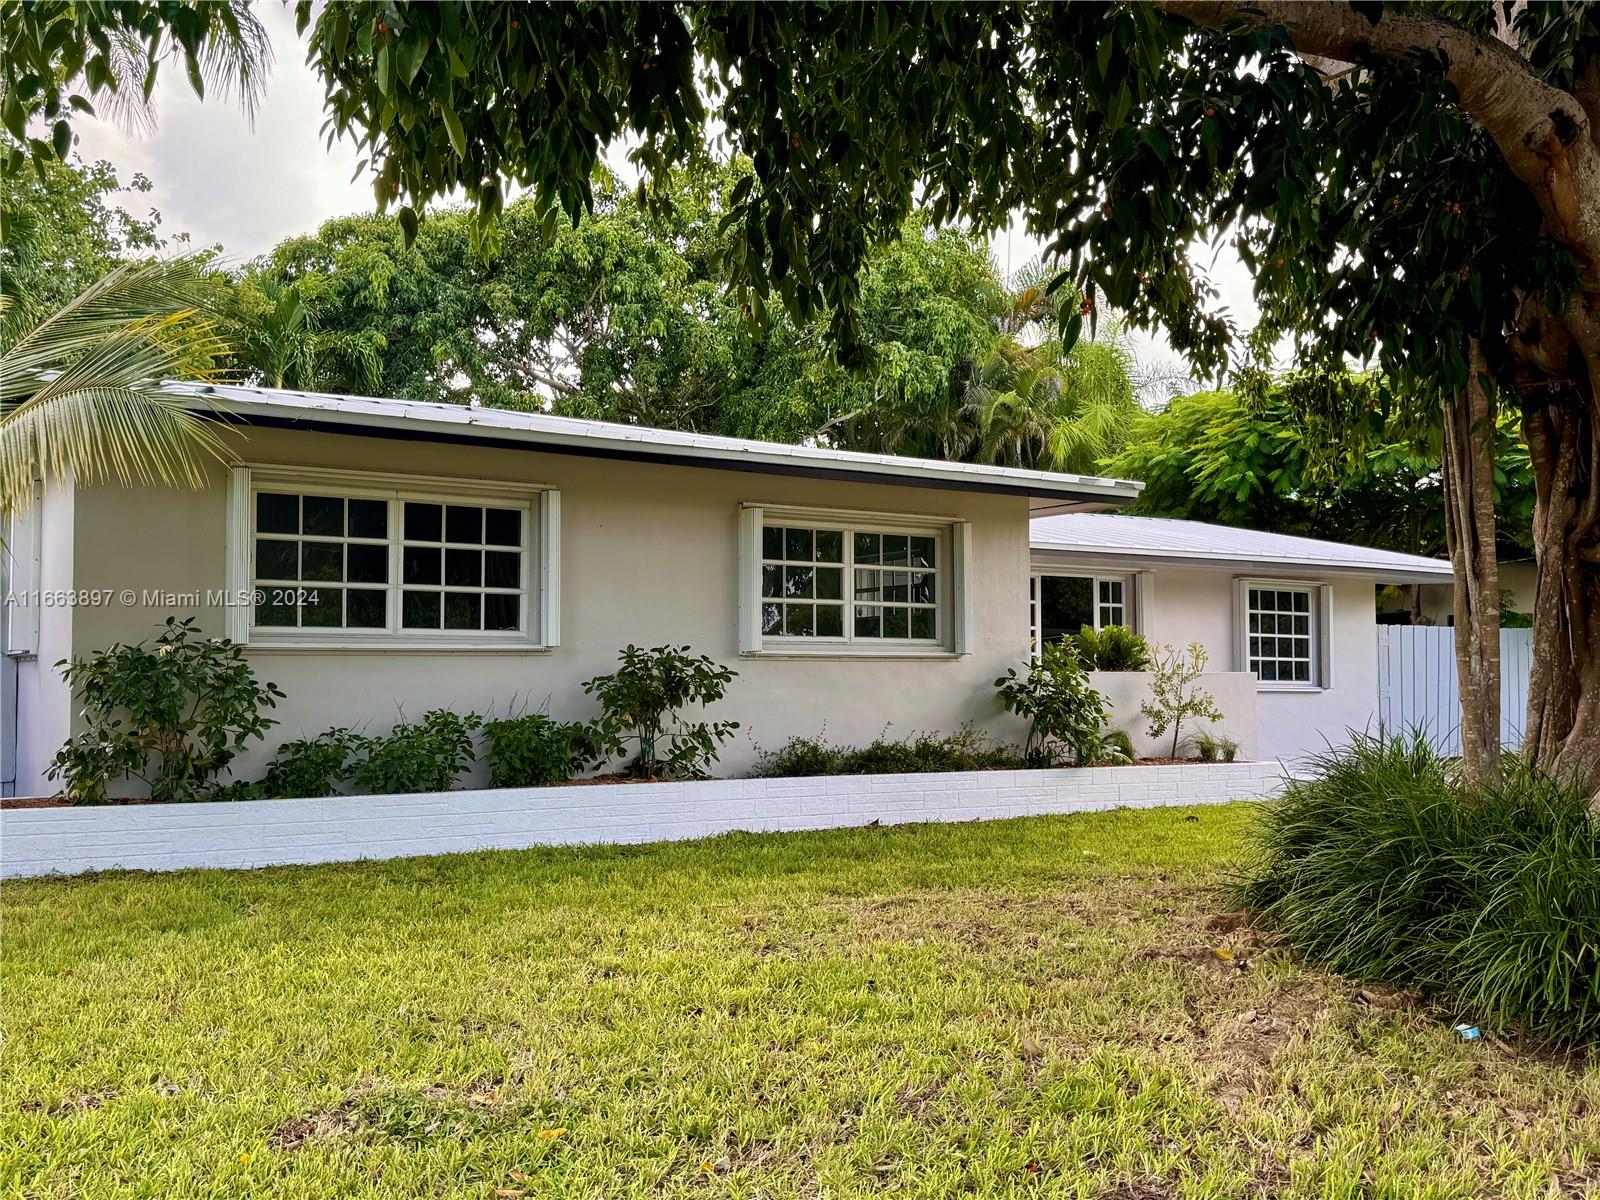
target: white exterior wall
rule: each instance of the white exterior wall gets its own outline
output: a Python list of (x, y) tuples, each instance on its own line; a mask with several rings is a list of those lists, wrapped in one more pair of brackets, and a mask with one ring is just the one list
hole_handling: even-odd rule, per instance
[[(1323, 667), (1326, 686), (1310, 688), (1255, 683), (1255, 730), (1240, 728), (1249, 717), (1232, 713), (1217, 693), (1227, 718), (1222, 729), (1243, 744), (1252, 743), (1257, 757), (1292, 764), (1339, 741), (1348, 729), (1364, 729), (1375, 725), (1377, 675), (1375, 580), (1368, 575), (1317, 573), (1315, 568), (1250, 570), (1225, 566), (1174, 566), (1164, 562), (1120, 563), (1084, 556), (1081, 565), (1085, 574), (1150, 572), (1147, 611), (1132, 613), (1132, 620), (1154, 645), (1169, 644), (1181, 649), (1198, 641), (1209, 654), (1208, 670), (1227, 674), (1245, 666), (1238, 646), (1235, 588), (1238, 579), (1268, 579), (1330, 585), (1331, 621), (1327, 642), (1330, 649)], [(1035, 566), (1060, 571), (1074, 566), (1072, 556), (1054, 552), (1034, 555)]]
[(0, 876), (15, 877), (118, 868), (156, 870), (316, 863), (561, 844), (626, 843), (694, 838), (737, 831), (790, 831), (904, 822), (955, 821), (1230, 801), (1274, 795), (1284, 780), (1274, 763), (1226, 764), (784, 779), (741, 779), (683, 783), (599, 785), (208, 804), (0, 810)]
[[(400, 710), (413, 719), (434, 706), (503, 714), (516, 707), (547, 708), (558, 719), (588, 718), (598, 711), (580, 683), (613, 668), (624, 645), (687, 644), (740, 672), (712, 717), (740, 721), (743, 727), (725, 749), (717, 772), (736, 774), (752, 767), (759, 747), (776, 747), (791, 736), (826, 734), (837, 742), (868, 742), (892, 723), (894, 734), (953, 731), (969, 720), (1013, 741), (1024, 731), (996, 702), (992, 680), (1027, 657), (1027, 500), (1015, 497), (775, 476), (500, 449), (253, 428), (237, 450), (242, 460), (258, 463), (537, 483), (561, 490), (561, 644), (552, 650), (431, 651), (252, 648), (248, 655), (259, 678), (276, 682), (287, 694), (266, 744), (241, 758), (236, 776), (254, 778), (276, 744), (339, 724), (387, 730)], [(969, 652), (959, 657), (740, 657), (738, 638), (738, 515), (741, 502), (963, 518), (971, 523)], [(221, 475), (204, 491), (95, 487), (77, 491), (71, 569), (80, 587), (187, 592), (226, 587), (227, 483)], [(225, 633), (223, 610), (202, 605), (176, 609), (116, 603), (71, 612), (69, 647), (64, 629), (40, 664), (154, 636), (166, 615), (195, 616), (209, 635)], [(72, 706), (59, 686), (46, 703), (23, 710), (35, 750), (17, 793), (48, 793), (37, 756), (52, 756), (65, 737)]]
[[(1198, 684), (1212, 696), (1224, 718), (1219, 722), (1189, 721), (1180, 730), (1180, 740), (1204, 732), (1231, 737), (1239, 744), (1238, 759), (1247, 760), (1257, 758), (1258, 696), (1255, 676), (1251, 672), (1207, 671)], [(1150, 696), (1149, 686), (1152, 676), (1149, 672), (1096, 672), (1089, 673), (1092, 684), (1103, 696), (1111, 710), (1111, 728), (1128, 733), (1137, 757), (1169, 757), (1172, 749), (1172, 730), (1157, 739), (1149, 734), (1149, 721), (1140, 707)], [(1182, 746), (1180, 741), (1180, 755), (1190, 754)]]
[(55, 664), (71, 656), (74, 608), (52, 601), (79, 587), (74, 559), (73, 538), (77, 492), (69, 481), (46, 487), (39, 502), (38, 517), (42, 524), (37, 591), (52, 602), (39, 604), (36, 612), (35, 655), (16, 658), (15, 767), (13, 794), (24, 796), (49, 793), (56, 788), (44, 778), (52, 759), (71, 733), (72, 697)]
[(1293, 763), (1338, 741), (1347, 729), (1366, 729), (1376, 721), (1376, 657), (1375, 580), (1368, 576), (1320, 576), (1308, 571), (1287, 572), (1280, 570), (1253, 572), (1216, 568), (1157, 568), (1155, 573), (1151, 640), (1182, 646), (1197, 640), (1208, 650), (1211, 668), (1227, 670), (1244, 664), (1236, 656), (1235, 581), (1240, 578), (1269, 578), (1331, 584), (1330, 661), (1323, 663), (1326, 686), (1308, 690), (1257, 683), (1257, 720), (1256, 747), (1259, 757)]

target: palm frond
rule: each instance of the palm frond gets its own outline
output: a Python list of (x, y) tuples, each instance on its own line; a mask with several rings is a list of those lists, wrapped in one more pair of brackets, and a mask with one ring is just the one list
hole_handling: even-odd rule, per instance
[[(198, 93), (212, 92), (237, 101), (252, 124), (274, 59), (268, 32), (244, 0), (206, 0), (193, 8), (204, 25), (194, 31), (195, 54), (189, 76)], [(186, 46), (175, 37), (149, 39), (136, 28), (107, 28), (108, 83), (94, 92), (98, 111), (126, 132), (147, 135), (156, 129), (156, 114), (152, 99), (155, 80), (161, 63), (187, 59)]]
[(30, 503), (35, 477), (191, 486), (204, 484), (207, 459), (225, 460), (225, 447), (211, 414), (193, 409), (193, 399), (164, 392), (161, 381), (176, 376), (208, 378), (224, 350), (213, 321), (195, 306), (192, 293), (199, 274), (192, 261), (135, 262), (116, 269), (28, 332), (0, 358), (0, 513), (16, 512)]

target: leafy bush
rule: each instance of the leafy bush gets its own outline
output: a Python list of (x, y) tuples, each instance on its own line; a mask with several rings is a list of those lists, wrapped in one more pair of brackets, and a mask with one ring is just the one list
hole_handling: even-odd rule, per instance
[(350, 773), (358, 792), (370, 794), (391, 794), (446, 791), (474, 761), (473, 735), (483, 722), (477, 714), (462, 715), (443, 709), (428, 712), (416, 723), (401, 721), (384, 737), (355, 736), (354, 752), (356, 757)]
[(678, 711), (688, 704), (704, 706), (722, 699), (737, 673), (704, 656), (691, 656), (689, 647), (662, 646), (646, 650), (630, 645), (619, 653), (620, 669), (583, 683), (584, 691), (599, 698), (603, 713), (596, 726), (605, 758), (629, 756), (626, 770), (635, 776), (703, 777), (718, 758), (720, 745), (740, 727), (737, 722), (686, 721)]
[(147, 785), (153, 802), (176, 802), (235, 797), (235, 792), (220, 793), (216, 778), (252, 740), (259, 740), (276, 722), (262, 714), (285, 694), (272, 683), (258, 683), (239, 646), (224, 638), (203, 638), (192, 619), (169, 618), (153, 646), (116, 644), (91, 657), (56, 664), (81, 704), (89, 728), (63, 745), (50, 766), (49, 778), (64, 778), (67, 799), (78, 804), (105, 803), (112, 778), (137, 778)]
[(920, 734), (908, 739), (894, 739), (884, 735), (863, 747), (834, 746), (819, 738), (795, 737), (777, 750), (761, 754), (754, 774), (767, 777), (798, 777), (832, 775), (903, 774), (1023, 768), (1027, 763), (1017, 748), (987, 737), (969, 725), (952, 735)]
[(1097, 762), (1106, 765), (1124, 764), (1134, 762), (1134, 750), (1130, 735), (1124, 730), (1110, 730), (1104, 734), (1102, 752)]
[(361, 743), (361, 738), (348, 728), (333, 727), (312, 738), (287, 741), (279, 747), (255, 791), (261, 796), (269, 798), (300, 798), (332, 795), (348, 773), (347, 762)]
[(1171, 757), (1177, 757), (1183, 723), (1193, 719), (1222, 720), (1223, 716), (1211, 694), (1197, 685), (1208, 661), (1208, 655), (1202, 644), (1190, 643), (1185, 652), (1179, 652), (1169, 645), (1159, 648), (1154, 660), (1150, 699), (1141, 703), (1141, 711), (1149, 720), (1150, 737), (1161, 737), (1169, 727), (1172, 731)]
[(1314, 763), (1314, 778), (1294, 784), (1266, 810), (1244, 899), (1305, 953), (1341, 973), (1439, 993), (1476, 1021), (1520, 1025), (1557, 1040), (1580, 1042), (1600, 1039), (1600, 823), (1589, 809), (1589, 789), (1553, 781), (1510, 759), (1499, 785), (1467, 790), (1422, 736), (1357, 736), (1350, 745), (1324, 754)]
[(1143, 671), (1149, 669), (1152, 661), (1151, 649), (1146, 638), (1127, 627), (1118, 625), (1106, 626), (1098, 631), (1086, 625), (1074, 637), (1074, 646), (1080, 660), (1087, 669), (1105, 671)]
[(759, 777), (773, 777), (777, 778), (827, 776), (841, 774), (840, 766), (847, 749), (830, 745), (822, 738), (794, 737), (776, 750), (760, 752), (753, 774)]
[(1103, 697), (1089, 684), (1085, 671), (1071, 648), (1061, 643), (1046, 643), (1024, 677), (1012, 669), (994, 682), (1003, 706), (1008, 710), (1029, 719), (1030, 727), (1024, 753), (1029, 764), (1049, 766), (1065, 755), (1077, 764), (1093, 764), (1105, 755), (1105, 730), (1110, 716)]
[(604, 753), (600, 732), (592, 724), (557, 722), (544, 713), (528, 713), (519, 716), (486, 722), (483, 726), (491, 787), (519, 787), (547, 785), (566, 781), (601, 761)]

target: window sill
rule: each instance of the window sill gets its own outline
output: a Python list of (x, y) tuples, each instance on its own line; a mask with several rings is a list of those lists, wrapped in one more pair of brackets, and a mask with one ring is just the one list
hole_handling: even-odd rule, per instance
[(842, 661), (853, 660), (956, 660), (964, 655), (945, 647), (920, 647), (901, 649), (883, 647), (857, 648), (835, 645), (811, 647), (785, 646), (766, 646), (759, 650), (741, 652), (740, 657), (747, 659), (821, 659)]
[(1319, 684), (1289, 683), (1258, 683), (1257, 689), (1258, 693), (1318, 693), (1330, 690), (1326, 687)]
[(556, 647), (531, 643), (518, 643), (474, 641), (428, 642), (409, 641), (388, 643), (374, 642), (317, 642), (251, 641), (243, 644), (249, 653), (259, 652), (301, 654), (309, 653), (408, 654), (502, 654), (551, 654)]

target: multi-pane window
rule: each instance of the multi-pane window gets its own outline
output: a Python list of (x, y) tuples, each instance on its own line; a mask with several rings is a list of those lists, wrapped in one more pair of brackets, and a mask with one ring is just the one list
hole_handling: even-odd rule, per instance
[(762, 528), (761, 595), (761, 633), (767, 637), (826, 639), (845, 641), (933, 642), (940, 639), (941, 539), (933, 533), (860, 528), (827, 528), (772, 524)]
[(262, 488), (253, 493), (251, 579), (254, 589), (253, 626), (265, 634), (296, 629), (396, 635), (516, 634), (528, 628), (528, 506), (510, 503), (462, 503), (392, 494), (342, 496)]
[(255, 496), (254, 549), (255, 625), (268, 628), (381, 629), (386, 628), (389, 573), (389, 505), (383, 500), (259, 491)]
[(1126, 579), (1119, 577), (1103, 577), (1039, 574), (1031, 576), (1029, 599), (1030, 628), (1035, 646), (1072, 637), (1085, 627), (1102, 629), (1110, 625), (1127, 625)]
[(1314, 683), (1316, 643), (1313, 627), (1313, 597), (1311, 588), (1251, 585), (1246, 589), (1247, 607), (1248, 667), (1264, 682)]
[(1113, 625), (1126, 625), (1124, 591), (1125, 585), (1123, 579), (1099, 579), (1096, 584), (1097, 590), (1097, 628), (1103, 628)]
[(511, 631), (521, 628), (523, 512), (513, 508), (408, 501), (404, 503), (401, 605), (401, 624), (405, 629)]

